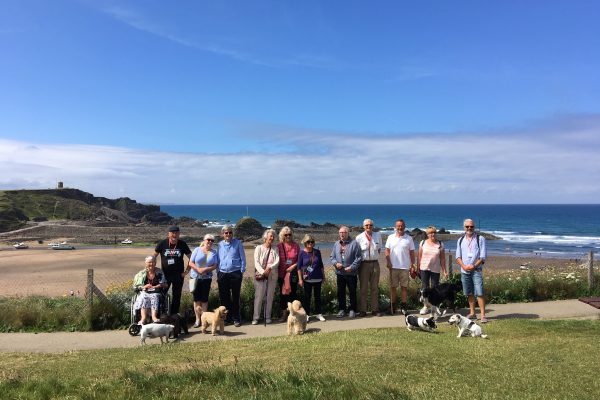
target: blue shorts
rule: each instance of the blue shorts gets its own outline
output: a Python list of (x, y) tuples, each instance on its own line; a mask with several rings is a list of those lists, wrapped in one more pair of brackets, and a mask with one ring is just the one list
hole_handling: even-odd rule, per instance
[(461, 273), (461, 279), (463, 288), (463, 292), (466, 296), (473, 295), (477, 297), (483, 297), (484, 295), (483, 277), (481, 269), (477, 269), (468, 274), (466, 273)]

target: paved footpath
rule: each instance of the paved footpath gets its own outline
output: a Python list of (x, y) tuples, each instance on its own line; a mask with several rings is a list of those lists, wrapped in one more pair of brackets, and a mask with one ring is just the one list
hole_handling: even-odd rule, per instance
[[(139, 346), (139, 337), (132, 337), (124, 330), (116, 331), (82, 332), (32, 333), (0, 333), (0, 352), (23, 352), (60, 353), (68, 351), (113, 348), (127, 348)], [(491, 325), (496, 320), (512, 318), (553, 319), (600, 319), (600, 310), (576, 300), (563, 300), (530, 303), (493, 304), (488, 305), (487, 315)], [(328, 321), (320, 322), (311, 320), (306, 329), (315, 332), (328, 332), (372, 328), (405, 327), (404, 318), (399, 315), (393, 316), (388, 315), (381, 317), (371, 317), (350, 319), (346, 318), (338, 319), (333, 316), (328, 316)], [(196, 329), (192, 329), (189, 334), (180, 341), (184, 343), (195, 342), (210, 340), (224, 340), (279, 336), (286, 335), (286, 323), (276, 323), (267, 326), (261, 325), (255, 326), (245, 324), (238, 328), (231, 326), (226, 326), (224, 336), (213, 336), (209, 334), (202, 334)], [(157, 343), (159, 339), (148, 339), (148, 343)], [(465, 310), (459, 310), (465, 315)]]

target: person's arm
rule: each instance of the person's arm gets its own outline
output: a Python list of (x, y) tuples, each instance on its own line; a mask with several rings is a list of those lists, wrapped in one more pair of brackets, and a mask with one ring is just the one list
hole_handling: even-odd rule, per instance
[[(182, 250), (184, 253), (188, 258), (188, 264), (186, 268), (184, 270), (182, 277), (186, 275), (190, 271), (191, 267), (190, 268), (189, 261), (190, 261), (192, 252), (186, 242), (184, 242), (184, 246), (182, 246)], [(184, 259), (182, 256), (182, 261), (184, 261)]]
[(211, 264), (208, 268), (207, 266), (206, 272), (211, 272), (218, 268), (219, 260), (218, 256), (218, 252), (214, 250), (208, 253), (211, 254), (213, 258), (211, 261), (213, 262)]
[(166, 289), (168, 286), (168, 284), (165, 276), (163, 272), (161, 270), (159, 273), (159, 285), (164, 289)]
[(409, 253), (410, 254), (411, 266), (412, 267), (416, 265), (415, 256), (415, 250), (410, 250)]
[(246, 261), (244, 248), (242, 242), (238, 240), (238, 249), (239, 255), (241, 262), (241, 270), (242, 274), (245, 272), (246, 268)]
[(440, 260), (441, 268), (442, 272), (446, 278), (448, 277), (447, 266), (446, 268), (445, 251), (443, 245), (441, 245), (440, 250)]
[(192, 269), (198, 273), (200, 273), (199, 269), (194, 260), (195, 260), (196, 256), (197, 256), (197, 252), (199, 248), (195, 248), (189, 259), (188, 268), (188, 269)]
[(259, 245), (255, 247), (254, 256), (254, 262), (255, 270), (257, 275), (263, 275), (265, 271), (262, 265), (261, 255), (261, 251), (262, 245)]
[(336, 251), (337, 243), (336, 244), (335, 242), (330, 255), (330, 261), (334, 268), (339, 269), (337, 265), (338, 264), (336, 255)]
[(418, 253), (417, 263), (418, 269), (420, 269), (424, 266), (420, 265), (422, 264), (422, 261), (423, 245), (425, 241), (424, 240), (420, 242)]
[(353, 261), (348, 268), (346, 268), (347, 273), (348, 272), (353, 271), (357, 271), (359, 267), (362, 260), (362, 252), (357, 242), (355, 242), (356, 244), (353, 249), (354, 251), (354, 257)]
[(479, 247), (479, 256), (477, 260), (474, 264), (474, 268), (476, 268), (484, 264), (486, 257), (486, 247), (485, 238), (482, 236), (478, 235)]
[(322, 260), (322, 256), (320, 250), (316, 249), (312, 250), (315, 251), (317, 256), (318, 268), (321, 268), (323, 277), (322, 282), (323, 283), (325, 283), (326, 279), (326, 277), (324, 265)]
[(304, 258), (301, 253), (298, 254), (297, 267), (297, 274), (299, 279), (298, 283), (300, 287), (303, 287), (304, 280), (303, 279), (303, 274), (304, 262)]
[(268, 273), (266, 274), (270, 274), (273, 269), (277, 269), (279, 265), (280, 260), (279, 256), (278, 251), (274, 250), (272, 250), (269, 252), (273, 255), (273, 259), (271, 263), (272, 264), (268, 264)]

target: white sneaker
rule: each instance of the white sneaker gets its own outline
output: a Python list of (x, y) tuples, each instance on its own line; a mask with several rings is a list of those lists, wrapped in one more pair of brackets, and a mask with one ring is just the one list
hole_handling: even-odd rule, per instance
[(349, 314), (349, 318), (355, 318), (356, 316), (356, 314), (354, 310), (350, 310)]
[(258, 325), (258, 320), (252, 320), (252, 325)]
[(272, 320), (270, 319), (266, 319), (266, 324), (271, 324), (272, 322)]
[(337, 318), (343, 318), (345, 316), (345, 312), (344, 310), (340, 310), (337, 315)]
[(424, 306), (420, 311), (420, 315), (424, 315), (430, 312), (429, 311), (429, 310), (427, 306)]
[(324, 322), (325, 320), (325, 319), (322, 314), (318, 314), (316, 317), (319, 321)]

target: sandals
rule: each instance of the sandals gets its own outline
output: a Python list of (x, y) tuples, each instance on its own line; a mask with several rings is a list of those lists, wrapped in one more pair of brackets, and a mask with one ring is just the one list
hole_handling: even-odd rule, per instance
[(470, 314), (465, 317), (468, 319), (474, 320), (476, 319), (476, 315), (474, 314)]
[(489, 320), (485, 317), (482, 317), (480, 320), (481, 323), (487, 323), (488, 321)]

